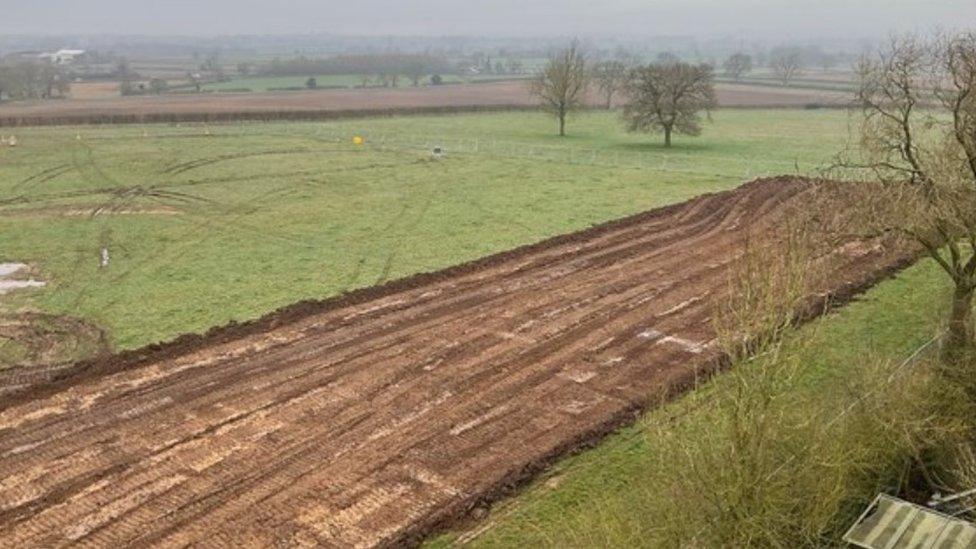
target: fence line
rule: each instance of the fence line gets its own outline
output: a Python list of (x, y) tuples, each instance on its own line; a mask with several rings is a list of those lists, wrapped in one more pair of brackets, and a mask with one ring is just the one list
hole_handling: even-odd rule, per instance
[[(681, 174), (690, 174), (727, 179), (741, 179), (746, 180), (778, 174), (811, 174), (818, 169), (814, 166), (797, 171), (797, 162), (785, 160), (763, 161), (767, 168), (756, 171), (754, 159), (740, 157), (665, 151), (656, 152), (611, 150), (588, 147), (568, 147), (484, 138), (476, 136), (434, 136), (430, 134), (414, 134), (381, 129), (360, 132), (366, 139), (365, 147), (375, 151), (429, 153), (433, 147), (440, 147), (447, 155), (480, 155), (499, 158), (527, 160), (575, 165), (643, 170)], [(221, 128), (235, 130), (213, 132), (208, 128), (202, 133), (198, 125), (190, 126), (186, 132), (142, 134), (142, 138), (207, 137), (213, 138), (250, 137), (263, 135), (311, 139), (338, 144), (348, 143), (356, 132), (346, 128), (331, 128), (324, 124), (317, 124), (311, 129), (308, 124), (283, 124), (272, 133), (266, 133), (266, 126), (241, 121), (230, 124), (222, 124)], [(731, 167), (723, 171), (712, 171), (695, 167), (710, 160)], [(85, 140), (108, 140), (128, 137), (84, 136), (84, 129), (70, 132)]]

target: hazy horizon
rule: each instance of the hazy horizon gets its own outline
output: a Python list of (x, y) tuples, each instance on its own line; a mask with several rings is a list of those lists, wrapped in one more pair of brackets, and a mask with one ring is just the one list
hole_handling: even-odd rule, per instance
[(793, 0), (659, 0), (651, 2), (636, 0), (606, 0), (598, 6), (588, 0), (487, 0), (467, 3), (448, 0), (431, 0), (409, 3), (386, 0), (361, 0), (357, 3), (307, 0), (283, 0), (273, 3), (250, 0), (210, 0), (204, 4), (187, 0), (172, 0), (164, 4), (135, 0), (91, 0), (81, 3), (68, 0), (52, 0), (29, 4), (13, 0), (0, 0), (0, 33), (19, 35), (93, 34), (174, 36), (179, 35), (206, 36), (253, 34), (327, 34), (371, 36), (591, 36), (611, 34), (625, 36), (671, 35), (707, 36), (726, 35), (797, 39), (881, 36), (892, 32), (927, 31), (937, 28), (954, 29), (966, 21), (976, 21), (976, 0)]

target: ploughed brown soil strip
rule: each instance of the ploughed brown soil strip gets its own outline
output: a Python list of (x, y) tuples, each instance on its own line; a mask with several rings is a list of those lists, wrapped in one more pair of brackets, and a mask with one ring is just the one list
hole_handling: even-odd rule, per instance
[[(633, 419), (636, 412), (688, 387), (722, 363), (710, 322), (710, 299), (725, 288), (729, 267), (741, 249), (735, 244), (748, 228), (774, 219), (787, 202), (801, 201), (815, 182), (780, 179), (760, 181), (464, 265), (323, 302), (298, 304), (257, 321), (81, 365), (72, 376), (0, 403), (0, 545), (20, 547), (80, 544), (109, 547), (133, 544), (226, 546), (368, 546), (412, 543), (517, 485), (555, 459)], [(911, 257), (876, 243), (845, 245), (829, 256), (831, 292), (842, 300), (911, 262)]]
[[(539, 104), (529, 93), (524, 80), (475, 84), (388, 89), (352, 89), (249, 93), (216, 93), (193, 95), (171, 95), (14, 102), (0, 104), (0, 127), (82, 124), (195, 122), (217, 122), (239, 120), (311, 120), (399, 114), (427, 114), (508, 109), (534, 109)], [(776, 88), (738, 84), (719, 84), (716, 88), (720, 105), (727, 107), (766, 107), (843, 106), (850, 102), (850, 94), (840, 92)], [(591, 94), (590, 103), (595, 106), (603, 104), (597, 94)]]

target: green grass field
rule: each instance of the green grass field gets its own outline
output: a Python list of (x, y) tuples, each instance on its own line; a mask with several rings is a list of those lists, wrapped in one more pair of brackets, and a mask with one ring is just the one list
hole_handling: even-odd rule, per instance
[[(593, 112), (572, 119), (567, 139), (553, 136), (554, 122), (540, 113), (381, 118), (319, 123), (34, 128), (17, 131), (18, 148), (0, 148), (0, 261), (26, 261), (49, 287), (4, 295), (0, 307), (9, 312), (24, 308), (82, 317), (108, 329), (116, 348), (131, 348), (238, 320), (247, 320), (302, 298), (323, 298), (423, 271), (434, 270), (636, 212), (734, 186), (763, 174), (812, 173), (845, 143), (847, 115), (833, 111), (776, 111), (717, 111), (701, 138), (678, 138), (672, 150), (662, 148), (659, 137), (624, 133), (617, 114)], [(105, 243), (110, 251), (110, 267), (99, 269), (99, 249)], [(428, 152), (435, 144), (446, 148), (446, 157), (434, 161)], [(353, 135), (365, 135), (365, 147), (351, 144)]]

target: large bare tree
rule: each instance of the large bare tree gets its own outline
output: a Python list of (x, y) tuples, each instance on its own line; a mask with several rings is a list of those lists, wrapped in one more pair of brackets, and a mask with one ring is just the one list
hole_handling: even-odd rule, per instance
[(625, 83), (629, 69), (627, 65), (623, 62), (618, 60), (607, 60), (595, 64), (592, 71), (592, 77), (600, 92), (603, 96), (605, 101), (605, 105), (608, 110), (612, 108), (614, 96), (622, 89)]
[(803, 52), (798, 48), (776, 48), (770, 55), (769, 64), (774, 74), (781, 82), (785, 86), (789, 84), (795, 77), (802, 75), (804, 67), (804, 61)]
[(724, 71), (735, 80), (738, 81), (743, 75), (752, 71), (753, 65), (751, 56), (747, 54), (739, 52), (731, 55), (726, 59), (723, 65)]
[(530, 92), (538, 98), (543, 108), (554, 115), (558, 122), (558, 131), (560, 136), (565, 136), (565, 126), (567, 116), (584, 105), (588, 81), (588, 76), (585, 57), (578, 42), (574, 41), (567, 48), (552, 55), (530, 84)]
[(970, 356), (976, 344), (973, 314), (973, 298), (976, 291), (976, 33), (971, 32), (924, 40), (911, 36), (894, 38), (875, 55), (858, 63), (859, 87), (857, 94), (861, 112), (858, 147), (842, 157), (841, 166), (866, 170), (880, 185), (876, 196), (864, 197), (863, 203), (870, 203), (874, 227), (901, 233), (918, 243), (949, 276), (954, 286), (945, 349), (949, 358)]
[(626, 90), (629, 101), (623, 112), (629, 131), (663, 131), (665, 139), (665, 147), (671, 147), (673, 132), (695, 136), (701, 133), (701, 113), (709, 111), (716, 106), (713, 69), (708, 65), (693, 65), (682, 62), (657, 63), (635, 69), (631, 73)]

